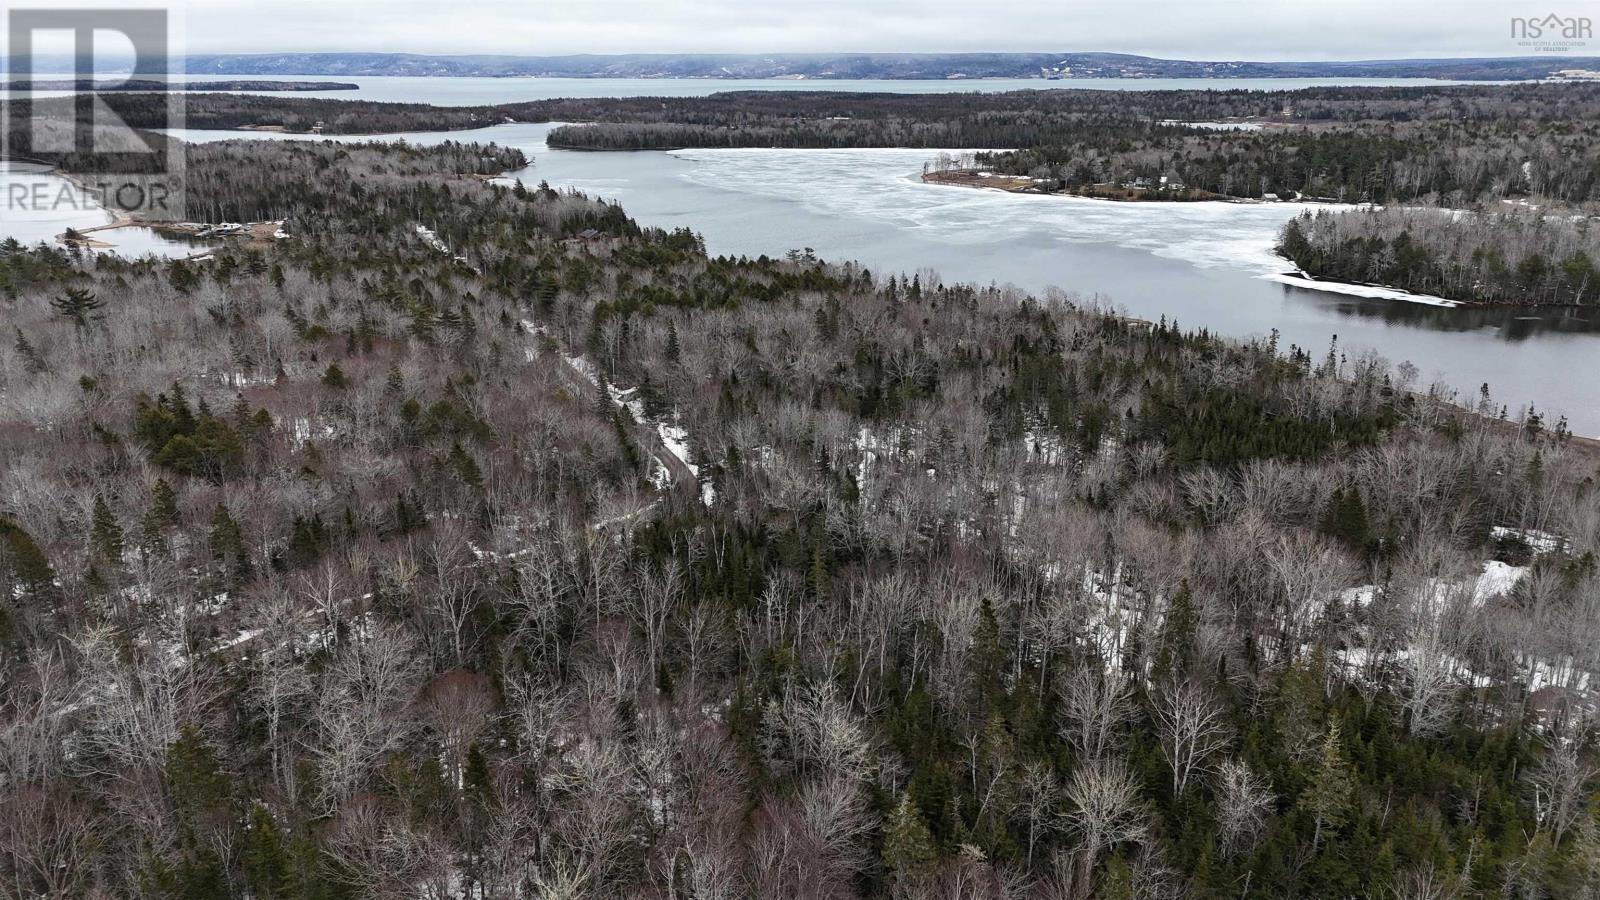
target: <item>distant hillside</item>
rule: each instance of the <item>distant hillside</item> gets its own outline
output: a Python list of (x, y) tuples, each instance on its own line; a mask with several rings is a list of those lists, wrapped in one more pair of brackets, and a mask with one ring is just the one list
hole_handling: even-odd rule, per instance
[(123, 81), (88, 79), (18, 80), (0, 83), (0, 90), (29, 91), (151, 92), (155, 91), (222, 92), (248, 91), (252, 92), (349, 91), (359, 90), (359, 85), (347, 82), (327, 82), (260, 80), (179, 81), (136, 78)]
[(1001, 77), (1080, 78), (1237, 78), (1332, 77), (1444, 78), (1466, 80), (1522, 80), (1546, 78), (1561, 70), (1600, 69), (1600, 58), (1559, 57), (1381, 60), (1337, 62), (1277, 62), (1168, 60), (1114, 53), (813, 54), (744, 55), (700, 54), (581, 55), (544, 57), (512, 56), (436, 56), (396, 53), (287, 53), (236, 55), (192, 55), (187, 58), (188, 73), (221, 76), (270, 75), (363, 76), (506, 76), (667, 78), (947, 79)]

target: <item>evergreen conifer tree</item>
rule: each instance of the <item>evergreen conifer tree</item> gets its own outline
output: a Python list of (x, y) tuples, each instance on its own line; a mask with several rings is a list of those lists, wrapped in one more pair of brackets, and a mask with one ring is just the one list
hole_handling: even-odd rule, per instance
[(902, 877), (914, 875), (923, 871), (937, 859), (937, 850), (933, 837), (920, 812), (909, 793), (904, 793), (885, 824), (883, 858), (890, 869)]

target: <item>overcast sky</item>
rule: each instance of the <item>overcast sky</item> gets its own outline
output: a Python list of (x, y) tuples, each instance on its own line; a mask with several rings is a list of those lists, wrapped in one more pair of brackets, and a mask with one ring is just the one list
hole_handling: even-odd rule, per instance
[[(991, 51), (1113, 51), (1192, 59), (1337, 59), (1526, 54), (1510, 37), (1510, 17), (1555, 14), (1594, 15), (1594, 0), (1533, 0), (1537, 6), (1506, 0), (1279, 0), (1273, 3), (1226, 0), (789, 0), (293, 0), (179, 0), (174, 8), (183, 9), (189, 53), (342, 50), (548, 55), (578, 53), (674, 52)], [(1591, 40), (1589, 51), (1600, 56), (1600, 44)]]

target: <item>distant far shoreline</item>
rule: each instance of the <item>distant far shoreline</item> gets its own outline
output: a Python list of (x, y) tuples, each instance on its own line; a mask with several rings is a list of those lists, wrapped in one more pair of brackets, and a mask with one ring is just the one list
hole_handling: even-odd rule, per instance
[[(1208, 80), (1326, 78), (1425, 79), (1456, 81), (1600, 80), (1600, 57), (1544, 55), (1538, 56), (1336, 61), (1226, 61), (1167, 59), (1119, 53), (1070, 51), (1042, 53), (985, 53), (635, 54), (544, 56), (443, 55), (337, 52), (315, 53), (188, 54), (185, 63), (186, 74), (216, 78), (245, 78), (257, 76), (301, 76), (347, 78), (393, 76), (765, 80), (972, 80), (1014, 78), (1064, 81), (1116, 79), (1204, 79)], [(53, 60), (37, 58), (34, 72), (71, 72), (71, 67), (48, 69)]]
[(289, 81), (253, 79), (206, 81), (166, 81), (144, 78), (119, 81), (92, 79), (56, 79), (0, 81), (0, 90), (15, 91), (146, 92), (158, 91), (219, 92), (241, 91), (262, 92), (358, 91), (361, 87), (356, 83), (317, 81)]

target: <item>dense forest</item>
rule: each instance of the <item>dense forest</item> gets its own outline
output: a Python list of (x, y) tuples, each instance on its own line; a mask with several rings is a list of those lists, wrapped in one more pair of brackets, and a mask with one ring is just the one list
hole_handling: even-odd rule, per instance
[[(1591, 120), (1600, 114), (1600, 85), (1531, 83), (1492, 86), (1376, 87), (1321, 87), (1292, 90), (1124, 90), (1062, 89), (918, 94), (835, 91), (729, 91), (694, 97), (621, 97), (561, 98), (494, 105), (444, 107), (362, 100), (226, 94), (185, 96), (185, 108), (197, 127), (225, 127), (217, 117), (256, 116), (245, 124), (285, 126), (314, 114), (331, 122), (341, 110), (359, 115), (410, 115), (402, 130), (435, 130), (466, 127), (454, 114), (476, 115), (480, 121), (547, 121), (693, 125), (726, 128), (755, 124), (785, 125), (794, 130), (831, 127), (829, 121), (912, 122), (956, 128), (979, 139), (941, 146), (1028, 146), (1036, 142), (1014, 129), (1032, 125), (1063, 137), (1074, 118), (1207, 122), (1242, 117), (1324, 124), (1375, 122), (1571, 123)], [(133, 124), (141, 125), (164, 104), (159, 94), (107, 94), (104, 102)], [(374, 123), (351, 133), (381, 131)], [(860, 140), (885, 140), (865, 133)]]
[(1276, 249), (1308, 274), (1348, 282), (1377, 282), (1419, 293), (1475, 302), (1522, 305), (1592, 304), (1600, 301), (1600, 232), (1591, 218), (1544, 215), (1532, 210), (1516, 209), (1496, 213), (1418, 208), (1376, 208), (1357, 211), (1307, 213), (1287, 223)]
[(928, 147), (1025, 147), (1072, 136), (1074, 127), (1084, 121), (1205, 122), (1242, 118), (1311, 124), (1466, 122), (1485, 125), (1515, 123), (1550, 125), (1590, 121), (1600, 112), (1600, 84), (1529, 84), (1492, 87), (1324, 87), (1285, 91), (1227, 89), (1142, 91), (1059, 89), (992, 93), (906, 94), (845, 92), (727, 92), (701, 97), (581, 98), (513, 104), (495, 109), (523, 111), (526, 120), (690, 125), (734, 131), (755, 125), (793, 131), (795, 146), (805, 146), (812, 132), (843, 127), (861, 129), (860, 140), (884, 147), (889, 137), (873, 135), (874, 124), (915, 123), (967, 138)]
[[(374, 134), (421, 130), (463, 130), (501, 123), (507, 119), (486, 107), (436, 107), (423, 104), (380, 103), (357, 99), (339, 100), (290, 96), (288, 92), (275, 95), (200, 93), (182, 95), (177, 102), (178, 115), (174, 117), (173, 98), (167, 94), (138, 91), (97, 93), (97, 99), (132, 127), (143, 129), (189, 128), (212, 129), (272, 128), (307, 134), (320, 124), (320, 131), (329, 134)], [(70, 122), (74, 116), (74, 97), (8, 101), (6, 108), (13, 150), (34, 155), (29, 127), (34, 123)]]
[(1327, 349), (1237, 342), (1048, 297), (871, 271), (797, 250), (779, 258), (709, 258), (694, 233), (639, 228), (621, 208), (550, 188), (485, 180), (521, 155), (486, 146), (238, 142), (189, 148), (189, 211), (232, 222), (282, 218), (285, 239), (219, 246), (203, 259), (161, 261), (0, 244), (0, 289), (11, 329), (0, 351), (0, 877), (6, 896), (66, 898), (1101, 898), (1600, 898), (1600, 794), (1594, 673), (1600, 669), (1600, 451), (1529, 409), (1506, 410), (1485, 391), (1466, 408), (1407, 368)]
[(1409, 203), (1421, 201), (1456, 207), (1505, 198), (1535, 197), (1573, 205), (1600, 202), (1600, 126), (1591, 121), (1541, 127), (1508, 122), (1495, 124), (1432, 123), (1395, 125), (1371, 123), (1329, 127), (1223, 131), (1155, 125), (1088, 133), (1068, 143), (979, 156), (980, 164), (995, 171), (1042, 178), (1051, 189), (1085, 194), (1100, 185), (1167, 182), (1231, 197), (1330, 200), (1346, 202)]

